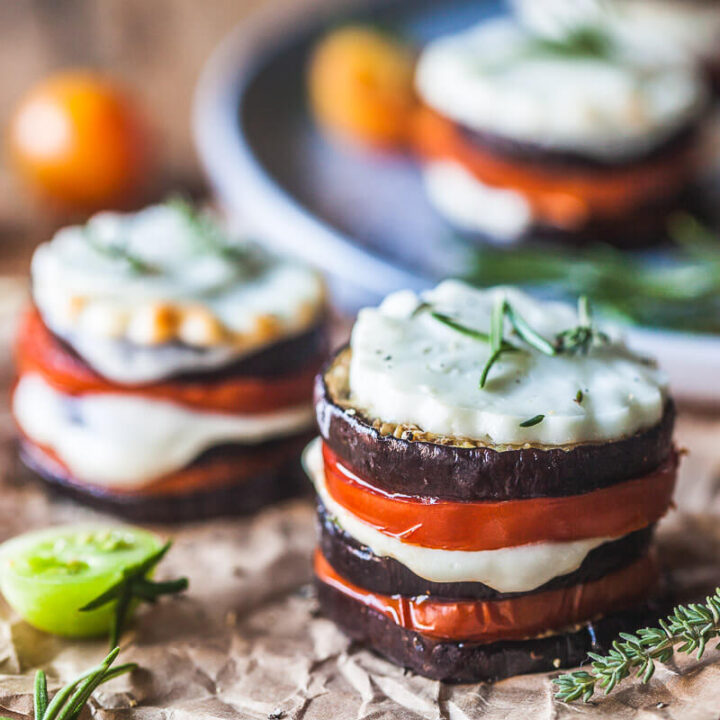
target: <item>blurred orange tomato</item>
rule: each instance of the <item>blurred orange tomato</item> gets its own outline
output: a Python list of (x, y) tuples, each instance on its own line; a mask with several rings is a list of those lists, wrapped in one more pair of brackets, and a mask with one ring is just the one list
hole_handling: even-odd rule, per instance
[(34, 87), (20, 102), (9, 126), (9, 150), (16, 169), (32, 188), (65, 207), (88, 210), (125, 205), (138, 192), (149, 170), (148, 132), (129, 97), (111, 81), (104, 77), (83, 71), (69, 71), (52, 76)]
[(412, 50), (395, 38), (371, 27), (348, 26), (329, 33), (317, 46), (311, 59), (308, 76), (309, 94), (313, 110), (318, 121), (328, 129), (375, 146), (390, 147), (404, 144), (408, 138), (411, 112), (415, 102), (413, 87), (414, 57)]

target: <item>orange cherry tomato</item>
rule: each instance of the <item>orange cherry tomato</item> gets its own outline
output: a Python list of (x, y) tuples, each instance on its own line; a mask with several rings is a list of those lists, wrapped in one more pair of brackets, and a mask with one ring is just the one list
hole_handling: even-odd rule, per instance
[(253, 414), (273, 411), (307, 402), (311, 400), (313, 379), (321, 363), (320, 358), (290, 375), (270, 378), (227, 377), (216, 380), (173, 381), (169, 380), (141, 386), (120, 385), (106, 380), (65, 349), (44, 325), (37, 310), (31, 309), (20, 322), (15, 348), (17, 367), (20, 373), (37, 372), (52, 386), (62, 392), (73, 395), (92, 393), (111, 393), (130, 394), (175, 402), (184, 406), (212, 412)]
[(317, 120), (329, 130), (374, 146), (387, 148), (405, 144), (408, 137), (412, 112), (415, 102), (413, 87), (414, 55), (408, 47), (389, 35), (370, 27), (348, 26), (329, 33), (316, 47), (309, 66), (308, 81), (310, 101)]
[(492, 186), (518, 190), (527, 197), (538, 217), (555, 226), (571, 228), (580, 226), (593, 217), (617, 217), (657, 198), (666, 197), (679, 190), (692, 174), (696, 161), (694, 148), (682, 148), (662, 157), (625, 167), (610, 169), (556, 169), (509, 160), (466, 139), (454, 123), (426, 107), (416, 112), (413, 122), (413, 142), (415, 149), (422, 158), (457, 161), (482, 182)]
[(20, 102), (10, 122), (8, 139), (10, 155), (19, 174), (39, 194), (67, 208), (89, 210), (125, 205), (135, 196), (147, 177), (150, 165), (148, 132), (134, 105), (125, 92), (106, 78), (88, 72), (70, 71), (52, 76), (34, 87)]
[(438, 549), (471, 551), (490, 550), (539, 542), (566, 542), (595, 537), (620, 537), (650, 525), (664, 515), (670, 505), (675, 484), (678, 460), (675, 453), (658, 469), (642, 477), (578, 495), (501, 501), (462, 502), (389, 494), (373, 488), (344, 465), (327, 445), (323, 443), (323, 450), (326, 487), (331, 497), (350, 512), (382, 533), (401, 539), (405, 543)]
[(629, 607), (645, 597), (658, 579), (657, 569), (652, 559), (646, 556), (624, 568), (591, 582), (555, 590), (528, 594), (506, 599), (483, 601), (441, 601), (426, 597), (414, 598), (376, 594), (354, 585), (338, 574), (317, 549), (313, 567), (319, 580), (332, 588), (380, 613), (395, 623), (409, 630), (440, 639), (489, 643), (501, 640), (524, 639), (578, 624), (599, 615)]

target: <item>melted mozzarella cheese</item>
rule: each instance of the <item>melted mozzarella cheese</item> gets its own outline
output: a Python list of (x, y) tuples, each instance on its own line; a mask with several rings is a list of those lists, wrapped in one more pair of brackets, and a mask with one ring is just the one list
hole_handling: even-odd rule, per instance
[(320, 498), (330, 514), (344, 530), (360, 543), (370, 548), (375, 555), (393, 558), (404, 565), (417, 575), (433, 582), (480, 582), (500, 592), (528, 592), (557, 577), (578, 569), (590, 551), (612, 538), (595, 538), (572, 542), (554, 543), (539, 543), (488, 551), (449, 551), (412, 545), (383, 534), (348, 511), (332, 498), (326, 489), (320, 440), (316, 439), (307, 448), (304, 455), (305, 466)]
[(456, 227), (469, 232), (480, 232), (499, 242), (512, 242), (520, 238), (528, 229), (532, 223), (533, 217), (532, 209), (526, 198), (519, 192), (487, 186), (462, 167), (459, 163), (449, 161), (429, 162), (423, 169), (424, 183), (428, 197), (437, 211)]
[[(470, 439), (497, 446), (530, 443), (545, 446), (563, 446), (587, 442), (601, 442), (627, 437), (660, 421), (666, 400), (666, 378), (649, 362), (631, 353), (618, 338), (586, 354), (548, 356), (511, 337), (507, 321), (504, 337), (516, 341), (523, 351), (503, 354), (493, 366), (484, 390), (479, 388), (479, 378), (490, 353), (490, 345), (451, 328), (434, 318), (428, 310), (415, 312), (422, 301), (466, 327), (489, 333), (491, 312), (496, 300), (503, 295), (534, 329), (548, 339), (579, 324), (575, 309), (564, 304), (540, 302), (513, 288), (479, 290), (459, 281), (446, 281), (419, 296), (408, 290), (389, 295), (379, 307), (362, 309), (352, 332), (349, 382), (351, 402), (368, 417), (392, 423), (418, 425), (424, 432)], [(521, 423), (542, 414), (542, 422), (522, 428)], [(583, 392), (583, 402), (577, 403), (578, 390)]]
[(593, 26), (605, 27), (626, 42), (641, 45), (664, 55), (675, 50), (690, 56), (711, 59), (720, 55), (720, 5), (714, 0), (691, 2), (684, 0), (512, 0), (521, 22), (539, 33), (552, 37), (561, 36), (568, 28)]
[[(323, 279), (311, 269), (270, 256), (258, 248), (226, 238), (206, 237), (193, 221), (171, 204), (146, 209), (136, 214), (102, 213), (92, 218), (87, 225), (65, 228), (36, 250), (32, 264), (32, 296), (47, 326), (74, 346), (79, 353), (99, 365), (97, 369), (111, 379), (126, 382), (142, 382), (171, 374), (179, 369), (211, 367), (289, 335), (297, 333), (315, 322), (324, 302)], [(173, 344), (190, 348), (187, 353), (163, 353), (168, 364), (164, 374), (156, 357), (154, 368), (149, 369), (147, 360), (127, 364), (125, 343), (156, 348)], [(193, 349), (214, 352), (192, 354)]]
[(485, 21), (471, 30), (431, 42), (420, 56), (416, 78), (417, 89), (424, 102), (442, 114), (468, 127), (527, 142), (542, 144), (551, 148), (576, 150), (590, 156), (627, 158), (639, 155), (658, 144), (697, 115), (705, 103), (706, 93), (703, 83), (692, 69), (680, 62), (659, 61), (656, 53), (643, 54), (639, 48), (621, 47), (614, 58), (564, 57), (559, 54), (530, 51), (531, 36), (508, 19)]
[(308, 405), (257, 415), (227, 415), (193, 410), (169, 403), (130, 395), (93, 394), (76, 397), (65, 395), (51, 387), (38, 375), (30, 374), (21, 377), (13, 396), (13, 412), (19, 427), (32, 441), (53, 450), (74, 476), (81, 480), (98, 485), (121, 488), (144, 487), (166, 474), (183, 468), (206, 449), (227, 442), (253, 444), (277, 437), (288, 436), (310, 427), (313, 422), (313, 408)]

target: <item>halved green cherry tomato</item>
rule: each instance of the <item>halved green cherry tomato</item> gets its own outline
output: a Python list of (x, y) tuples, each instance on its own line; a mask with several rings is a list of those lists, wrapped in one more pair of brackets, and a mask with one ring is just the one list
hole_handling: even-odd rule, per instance
[(8, 541), (0, 546), (0, 589), (11, 607), (35, 628), (54, 634), (69, 637), (98, 636), (109, 632), (116, 603), (86, 613), (78, 610), (101, 594), (120, 578), (123, 569), (144, 559), (162, 545), (162, 540), (152, 533), (131, 526), (86, 524), (57, 526), (21, 535)]

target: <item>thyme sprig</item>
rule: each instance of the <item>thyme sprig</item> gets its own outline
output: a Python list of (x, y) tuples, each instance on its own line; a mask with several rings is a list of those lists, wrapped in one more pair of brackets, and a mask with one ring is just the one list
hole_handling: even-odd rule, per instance
[(609, 343), (610, 339), (608, 335), (594, 327), (590, 304), (586, 295), (581, 295), (578, 300), (578, 313), (579, 321), (577, 326), (560, 333), (555, 337), (555, 349), (559, 353), (587, 355), (592, 347)]
[(667, 618), (659, 621), (659, 627), (641, 629), (635, 634), (621, 633), (618, 639), (614, 641), (608, 654), (604, 656), (596, 653), (587, 653), (593, 661), (589, 670), (581, 670), (561, 675), (553, 681), (558, 687), (557, 699), (566, 702), (571, 702), (581, 698), (585, 702), (589, 701), (598, 687), (609, 693), (623, 680), (630, 676), (631, 672), (637, 669), (635, 675), (644, 685), (653, 676), (657, 662), (667, 662), (675, 652), (685, 654), (695, 653), (698, 660), (703, 656), (709, 641), (720, 636), (720, 586), (713, 595), (707, 597), (705, 604), (678, 605)]
[[(136, 663), (127, 663), (111, 668), (119, 652), (119, 648), (115, 647), (98, 666), (83, 674), (57, 692), (51, 701), (49, 700), (45, 673), (40, 669), (36, 674), (34, 688), (34, 714), (35, 720), (77, 720), (92, 694), (98, 686), (125, 673), (131, 672), (137, 668)], [(0, 717), (0, 720), (11, 720), (6, 717)]]
[(171, 547), (173, 542), (169, 541), (152, 553), (145, 559), (123, 569), (121, 578), (93, 600), (80, 608), (81, 612), (92, 611), (116, 601), (115, 612), (111, 628), (110, 639), (111, 648), (116, 646), (123, 631), (131, 605), (136, 601), (155, 603), (160, 596), (178, 593), (187, 589), (188, 585), (187, 577), (164, 582), (157, 582), (150, 580), (147, 576), (162, 559)]

